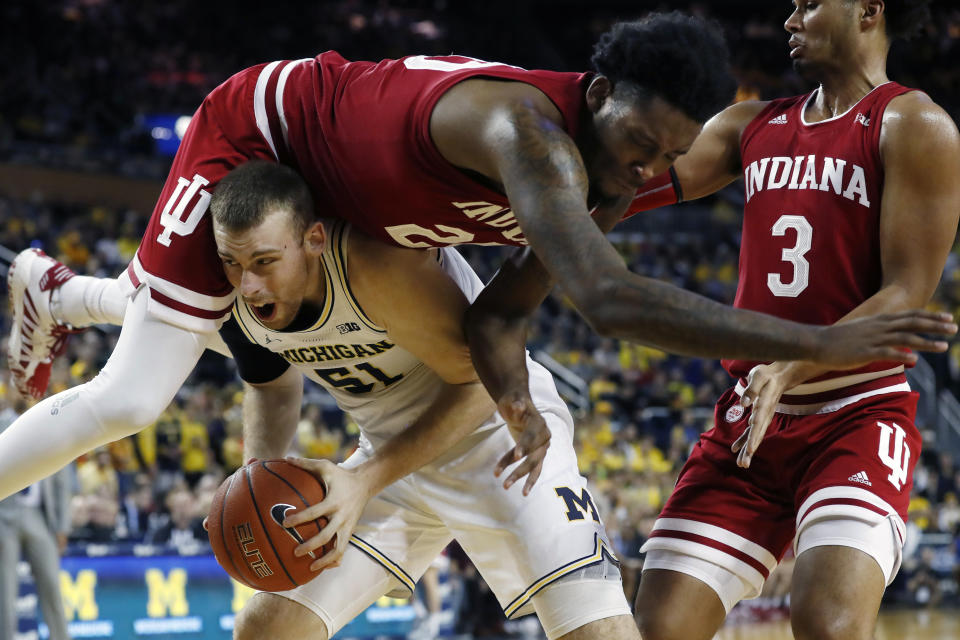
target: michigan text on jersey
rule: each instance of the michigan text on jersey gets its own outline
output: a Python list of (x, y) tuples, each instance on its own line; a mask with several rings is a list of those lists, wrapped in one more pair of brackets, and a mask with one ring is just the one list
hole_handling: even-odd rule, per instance
[(382, 353), (391, 349), (396, 345), (387, 340), (382, 340), (375, 343), (359, 344), (343, 344), (325, 345), (288, 349), (278, 353), (290, 363), (306, 363), (332, 361), (354, 358), (367, 357)]

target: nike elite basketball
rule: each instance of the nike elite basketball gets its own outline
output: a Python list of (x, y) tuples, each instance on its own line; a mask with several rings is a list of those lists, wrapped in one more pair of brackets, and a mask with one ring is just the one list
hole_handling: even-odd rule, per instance
[(318, 533), (327, 522), (325, 517), (289, 529), (281, 525), (288, 510), (299, 510), (323, 500), (326, 488), (313, 475), (282, 459), (251, 462), (226, 479), (214, 496), (208, 517), (207, 527), (211, 545), (219, 564), (234, 579), (257, 590), (270, 591), (285, 591), (306, 583), (319, 574), (309, 569), (311, 563), (334, 547), (336, 537), (320, 550), (301, 557), (294, 556), (294, 548)]

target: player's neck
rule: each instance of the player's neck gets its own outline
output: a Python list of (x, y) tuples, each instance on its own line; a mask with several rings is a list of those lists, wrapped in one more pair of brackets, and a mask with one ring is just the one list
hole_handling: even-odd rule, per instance
[(888, 81), (885, 68), (885, 61), (871, 64), (865, 63), (825, 73), (820, 79), (820, 86), (814, 99), (808, 107), (806, 119), (813, 122), (834, 117), (846, 112), (876, 87)]
[(319, 307), (323, 307), (327, 295), (326, 286), (326, 280), (322, 256), (318, 256), (308, 266), (309, 272), (309, 285), (306, 293), (304, 299)]

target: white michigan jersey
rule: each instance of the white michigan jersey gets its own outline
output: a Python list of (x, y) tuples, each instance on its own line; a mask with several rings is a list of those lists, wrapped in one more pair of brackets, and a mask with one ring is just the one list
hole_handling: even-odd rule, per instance
[[(531, 394), (552, 433), (540, 478), (529, 496), (522, 495), (522, 481), (505, 491), (493, 473), (496, 462), (515, 444), (501, 417), (497, 414), (432, 463), (390, 485), (368, 503), (355, 528), (341, 566), (327, 570), (307, 584), (278, 595), (295, 600), (321, 617), (332, 634), (384, 593), (409, 594), (427, 567), (452, 539), (457, 540), (493, 590), (506, 616), (513, 618), (537, 610), (550, 637), (558, 637), (587, 622), (613, 615), (629, 615), (615, 556), (584, 478), (579, 474), (573, 443), (573, 421), (548, 372), (528, 358)], [(428, 407), (444, 384), (439, 376), (394, 342), (364, 314), (348, 285), (347, 258), (349, 226), (334, 221), (322, 259), (327, 295), (322, 309), (304, 310), (285, 332), (265, 328), (248, 306), (238, 299), (231, 318), (222, 331), (233, 352), (243, 379), (251, 383), (268, 382), (293, 366), (328, 389), (343, 410), (351, 414), (361, 428), (360, 448), (342, 465), (351, 469), (369, 459), (382, 442), (411, 425)], [(442, 248), (439, 255), (444, 269), (472, 302), (483, 285), (463, 258), (453, 248)], [(576, 605), (560, 605), (545, 594), (561, 580), (560, 593), (569, 593)]]
[[(306, 376), (325, 387), (343, 410), (357, 422), (365, 439), (375, 447), (412, 424), (434, 400), (445, 383), (412, 354), (394, 343), (383, 329), (368, 318), (350, 288), (347, 271), (347, 252), (350, 227), (342, 221), (333, 221), (328, 224), (329, 240), (321, 257), (326, 296), (322, 309), (302, 309), (297, 319), (286, 330), (272, 330), (261, 324), (253, 310), (239, 297), (235, 303), (231, 319), (221, 332), (233, 352), (242, 378), (251, 383), (266, 382), (279, 376), (290, 366), (294, 366)], [(466, 261), (451, 247), (439, 249), (442, 268), (456, 283), (469, 301), (473, 301), (484, 286)], [(531, 392), (537, 406), (544, 409), (564, 407), (548, 371), (527, 357)], [(496, 415), (479, 428), (490, 428), (502, 424), (500, 417)]]

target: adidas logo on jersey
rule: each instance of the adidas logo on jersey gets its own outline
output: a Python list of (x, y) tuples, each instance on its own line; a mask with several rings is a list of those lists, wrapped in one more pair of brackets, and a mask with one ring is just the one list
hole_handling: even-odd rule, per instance
[(864, 116), (862, 113), (858, 112), (855, 117), (855, 122), (859, 123), (865, 127), (869, 127), (870, 123), (870, 119)]
[(787, 124), (788, 122), (786, 114), (781, 114), (775, 117), (768, 121), (768, 124)]
[(853, 475), (848, 478), (848, 481), (852, 482), (856, 482), (868, 486), (873, 486), (867, 475), (865, 471), (861, 471)]

